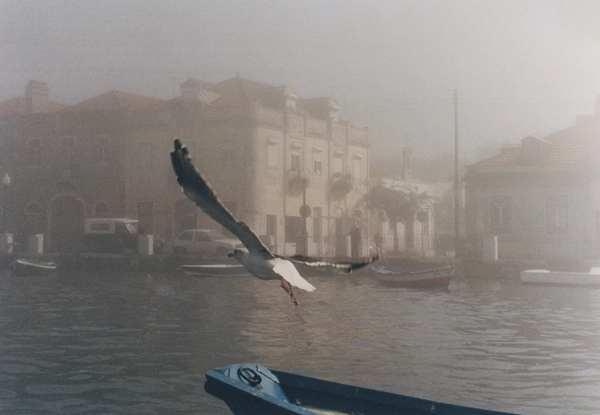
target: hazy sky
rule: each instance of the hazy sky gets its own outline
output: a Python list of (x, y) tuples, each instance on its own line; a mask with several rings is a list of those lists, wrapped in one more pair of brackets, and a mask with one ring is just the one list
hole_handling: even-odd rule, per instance
[(52, 100), (72, 104), (113, 89), (170, 99), (178, 90), (178, 85), (190, 76), (214, 83), (237, 75), (275, 85), (289, 84), (302, 97), (333, 96), (339, 101), (343, 117), (357, 125), (369, 127), (374, 154), (392, 154), (410, 142), (417, 157), (453, 151), (454, 137), (453, 89), (458, 89), (460, 143), (464, 156), (475, 161), (483, 149), (509, 142), (516, 143), (527, 135), (545, 135), (573, 124), (576, 115), (593, 112), (595, 97), (600, 91), (600, 1), (455, 0), (451, 1), (400, 0), (326, 1), (243, 0), (239, 1), (196, 0), (183, 1), (125, 0), (0, 0), (0, 101), (22, 94), (30, 78), (48, 82)]

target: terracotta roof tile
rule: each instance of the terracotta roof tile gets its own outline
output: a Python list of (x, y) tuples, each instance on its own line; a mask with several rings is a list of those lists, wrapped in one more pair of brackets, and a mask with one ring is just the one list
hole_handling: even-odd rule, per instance
[(499, 166), (541, 164), (577, 164), (600, 163), (600, 117), (592, 117), (588, 120), (549, 135), (539, 142), (550, 142), (547, 151), (542, 151), (538, 154), (532, 154), (536, 157), (530, 157), (525, 151), (535, 151), (535, 147), (524, 148), (524, 146), (508, 149), (502, 149), (501, 154), (474, 164), (478, 166)]
[(25, 113), (25, 101), (24, 97), (16, 97), (0, 102), (0, 116), (20, 115)]
[(69, 107), (64, 110), (68, 111), (91, 110), (115, 110), (120, 109), (137, 110), (148, 109), (157, 106), (166, 101), (162, 99), (138, 95), (120, 91), (115, 91), (113, 90), (89, 99)]
[[(26, 98), (23, 96), (19, 96), (0, 102), (0, 116), (5, 116), (24, 115), (28, 113), (28, 110), (26, 102)], [(60, 110), (67, 106), (64, 104), (58, 103), (50, 101), (44, 104), (44, 108), (42, 112), (52, 112)]]

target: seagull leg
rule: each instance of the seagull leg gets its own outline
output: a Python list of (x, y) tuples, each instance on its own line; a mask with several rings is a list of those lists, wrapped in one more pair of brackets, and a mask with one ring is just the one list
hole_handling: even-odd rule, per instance
[(295, 297), (293, 293), (291, 284), (285, 280), (286, 279), (281, 278), (281, 286), (290, 296), (295, 306), (298, 306), (299, 304), (298, 300)]

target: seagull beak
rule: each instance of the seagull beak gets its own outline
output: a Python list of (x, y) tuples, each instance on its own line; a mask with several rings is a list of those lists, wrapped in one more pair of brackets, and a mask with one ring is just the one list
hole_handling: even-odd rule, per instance
[(230, 254), (229, 252), (227, 256), (229, 257), (233, 257), (234, 256), (234, 252), (230, 252)]

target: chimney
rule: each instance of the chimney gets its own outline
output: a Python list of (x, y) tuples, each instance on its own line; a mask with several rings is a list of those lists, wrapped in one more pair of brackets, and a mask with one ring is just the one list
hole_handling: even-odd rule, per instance
[(49, 98), (49, 90), (46, 83), (40, 81), (30, 80), (25, 89), (25, 104), (27, 113), (35, 113), (44, 112), (48, 110)]

